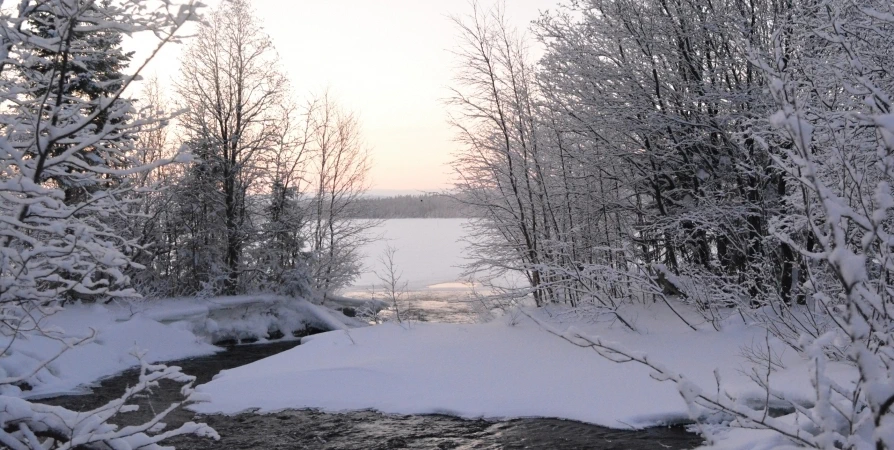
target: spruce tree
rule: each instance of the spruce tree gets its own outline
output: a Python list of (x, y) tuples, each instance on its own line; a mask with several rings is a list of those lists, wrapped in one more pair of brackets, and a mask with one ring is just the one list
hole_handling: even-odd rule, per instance
[[(77, 10), (76, 21), (70, 21), (71, 11), (46, 8), (35, 8), (28, 17), (28, 26), (35, 37), (48, 40), (64, 36), (59, 45), (45, 47), (35, 46), (33, 56), (23, 67), (22, 75), (31, 88), (31, 94), (36, 100), (44, 97), (57, 99), (58, 106), (81, 109), (80, 114), (88, 115), (99, 111), (89, 125), (98, 133), (107, 125), (122, 125), (135, 119), (131, 99), (120, 97), (120, 91), (126, 79), (123, 72), (132, 60), (133, 52), (125, 52), (122, 47), (123, 32), (120, 28), (104, 26), (121, 11), (109, 0), (78, 0), (71, 5)], [(66, 204), (84, 201), (91, 192), (120, 185), (124, 179), (109, 176), (99, 182), (88, 183), (80, 170), (72, 169), (70, 175), (59, 175), (54, 181), (64, 188)], [(104, 146), (111, 146), (120, 151), (120, 157), (110, 161), (92, 154), (98, 149), (88, 147), (82, 150), (85, 162), (89, 164), (110, 163), (117, 168), (125, 168), (134, 165), (130, 158), (132, 153), (128, 148), (137, 137), (130, 131), (102, 141)], [(51, 152), (57, 156), (71, 148), (70, 144), (59, 142)], [(108, 101), (112, 101), (112, 107), (103, 106)], [(113, 116), (108, 111), (117, 111)]]

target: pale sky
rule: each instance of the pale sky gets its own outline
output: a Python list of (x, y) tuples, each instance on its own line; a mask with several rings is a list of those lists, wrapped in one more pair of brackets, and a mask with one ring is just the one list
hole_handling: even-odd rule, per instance
[[(359, 114), (374, 163), (371, 175), (372, 188), (377, 191), (395, 190), (400, 191), (436, 190), (448, 187), (452, 177), (448, 164), (456, 147), (442, 100), (450, 94), (446, 88), (452, 84), (452, 75), (457, 63), (448, 51), (458, 43), (457, 32), (447, 16), (471, 12), (469, 0), (252, 0), (257, 15), (263, 22), (276, 47), (295, 93), (301, 98), (328, 87), (341, 104)], [(559, 0), (506, 0), (507, 17), (519, 28), (524, 28), (544, 10), (553, 9)], [(146, 75), (157, 74), (161, 80), (176, 76), (180, 46), (171, 46), (151, 67)], [(498, 0), (482, 0), (481, 4), (486, 7)], [(211, 0), (204, 3), (214, 6), (220, 1)]]

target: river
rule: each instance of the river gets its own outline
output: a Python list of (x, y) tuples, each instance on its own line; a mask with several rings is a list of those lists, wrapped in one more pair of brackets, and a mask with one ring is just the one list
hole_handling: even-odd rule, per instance
[[(332, 414), (314, 410), (284, 411), (272, 414), (260, 415), (250, 413), (233, 416), (196, 416), (188, 410), (179, 409), (164, 421), (173, 427), (190, 420), (203, 421), (214, 427), (221, 436), (220, 442), (188, 436), (165, 442), (180, 449), (388, 449), (612, 449), (689, 449), (697, 447), (702, 441), (698, 436), (687, 432), (681, 426), (633, 431), (614, 430), (578, 422), (554, 419), (468, 420), (439, 415), (398, 416), (362, 411)], [(232, 347), (216, 355), (171, 362), (197, 378), (199, 383), (206, 382), (222, 370), (243, 365), (294, 347), (297, 341), (251, 344)], [(133, 385), (137, 377), (136, 371), (130, 371), (105, 380), (88, 395), (73, 395), (41, 400), (47, 403), (78, 410), (92, 409), (116, 397), (129, 385)], [(141, 412), (122, 415), (120, 425), (136, 424), (148, 419), (149, 411), (162, 409), (179, 398), (179, 386), (172, 383), (162, 385), (150, 399), (140, 399)]]
[[(189, 410), (176, 410), (166, 421), (173, 427), (189, 420), (203, 421), (214, 427), (222, 437), (221, 442), (184, 436), (168, 442), (180, 449), (568, 449), (691, 449), (703, 443), (699, 436), (686, 432), (683, 426), (631, 431), (614, 430), (580, 422), (543, 418), (504, 420), (468, 420), (442, 415), (386, 415), (371, 411), (328, 413), (315, 410), (300, 410), (261, 415), (248, 413), (234, 416), (217, 415), (196, 417)], [(462, 260), (462, 244), (457, 241), (464, 235), (465, 220), (441, 219), (388, 220), (376, 231), (385, 239), (369, 244), (365, 249), (367, 270), (345, 294), (366, 298), (375, 290), (378, 257), (387, 244), (397, 249), (395, 260), (407, 285), (407, 297), (412, 319), (436, 322), (474, 322), (478, 320), (473, 304), (468, 301), (468, 288), (459, 283)], [(197, 384), (205, 383), (222, 370), (241, 366), (294, 347), (299, 342), (292, 341), (234, 346), (215, 355), (172, 362), (197, 379)], [(89, 394), (58, 397), (41, 401), (77, 410), (89, 410), (115, 398), (137, 379), (135, 370), (105, 380)], [(141, 412), (124, 415), (120, 425), (136, 424), (148, 419), (149, 411), (162, 409), (179, 398), (179, 385), (164, 385), (149, 399), (142, 399)]]

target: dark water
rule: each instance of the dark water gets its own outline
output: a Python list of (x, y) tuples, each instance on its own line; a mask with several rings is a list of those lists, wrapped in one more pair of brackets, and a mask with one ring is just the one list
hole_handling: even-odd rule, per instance
[[(220, 442), (186, 436), (165, 442), (180, 449), (489, 449), (691, 449), (701, 444), (701, 439), (696, 435), (685, 432), (682, 427), (660, 428), (638, 431), (618, 431), (578, 422), (552, 419), (523, 419), (503, 421), (467, 420), (441, 415), (407, 416), (386, 415), (370, 411), (334, 414), (311, 410), (286, 411), (267, 415), (246, 414), (235, 416), (196, 416), (192, 412), (180, 409), (164, 419), (172, 427), (189, 420), (203, 421), (215, 428), (221, 436)], [(168, 363), (182, 367), (185, 373), (197, 376), (199, 384), (207, 382), (219, 371), (243, 365), (294, 347), (297, 341), (237, 346), (216, 355)], [(40, 401), (76, 410), (89, 410), (117, 397), (138, 376), (135, 370), (103, 381), (90, 395), (57, 397)], [(120, 425), (140, 423), (148, 419), (151, 411), (161, 410), (179, 398), (179, 384), (162, 384), (151, 398), (140, 399), (140, 412), (123, 415)]]

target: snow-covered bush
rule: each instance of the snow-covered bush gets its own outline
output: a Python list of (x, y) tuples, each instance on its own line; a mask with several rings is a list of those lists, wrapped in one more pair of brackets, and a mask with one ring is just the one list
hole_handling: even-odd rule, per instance
[[(800, 6), (792, 15), (791, 23), (777, 31), (774, 60), (761, 66), (770, 78), (770, 91), (781, 109), (770, 119), (790, 144), (773, 159), (797, 185), (788, 200), (794, 207), (790, 215), (779, 217), (774, 230), (807, 260), (804, 289), (813, 315), (827, 318), (817, 334), (803, 333), (797, 346), (813, 361), (816, 404), (802, 412), (801, 428), (813, 433), (817, 448), (894, 448), (894, 360), (892, 328), (894, 324), (894, 286), (892, 280), (894, 241), (891, 231), (894, 195), (894, 76), (890, 72), (894, 59), (889, 49), (894, 30), (894, 4), (876, 1), (854, 2), (832, 0)], [(855, 365), (857, 375), (846, 383), (835, 379), (825, 370), (828, 359), (841, 359)]]
[[(76, 412), (62, 407), (39, 404), (12, 395), (10, 386), (27, 379), (27, 377), (7, 378), (0, 379), (0, 386), (5, 388), (0, 397), (0, 444), (14, 450), (35, 450), (80, 448), (121, 449), (139, 448), (149, 450), (162, 450), (158, 443), (173, 436), (189, 434), (218, 439), (217, 433), (207, 425), (200, 423), (188, 422), (175, 429), (163, 431), (166, 426), (162, 421), (166, 415), (187, 403), (201, 399), (191, 387), (196, 378), (183, 374), (178, 367), (148, 364), (140, 353), (132, 353), (141, 363), (139, 381), (124, 392), (122, 396), (90, 411)], [(119, 415), (136, 411), (139, 407), (129, 403), (151, 392), (162, 380), (183, 383), (181, 390), (183, 401), (173, 403), (163, 410), (155, 413), (149, 421), (139, 425), (120, 427), (109, 422)], [(84, 344), (87, 340), (80, 340), (72, 345)]]

